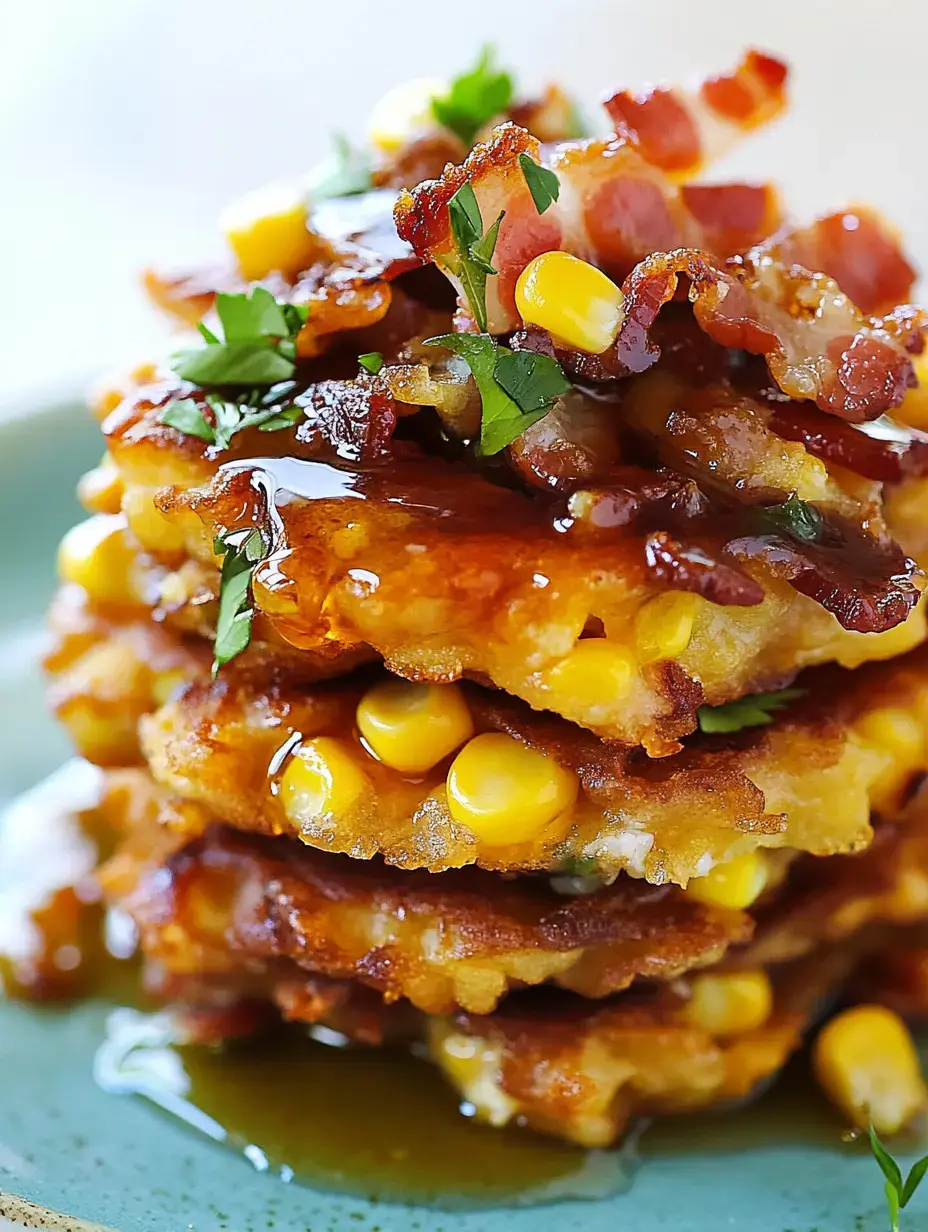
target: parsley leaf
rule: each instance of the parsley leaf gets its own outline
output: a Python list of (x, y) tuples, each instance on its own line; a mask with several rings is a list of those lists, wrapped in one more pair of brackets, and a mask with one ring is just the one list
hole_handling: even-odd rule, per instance
[(806, 695), (806, 689), (788, 688), (779, 691), (754, 694), (717, 706), (701, 706), (698, 710), (698, 721), (700, 730), (707, 734), (736, 732), (744, 728), (766, 725), (773, 720), (774, 713), (784, 708), (792, 701)]
[(481, 428), (478, 453), (483, 456), (495, 454), (512, 442), (530, 426), (547, 414), (556, 399), (571, 387), (556, 360), (547, 356), (526, 352), (514, 352), (498, 344), (488, 335), (454, 333), (425, 340), (424, 345), (442, 346), (462, 356), (469, 365), (482, 401)]
[(384, 362), (382, 354), (378, 352), (361, 354), (358, 358), (359, 365), (364, 368), (373, 375), (379, 373), (383, 366)]
[(869, 1140), (872, 1153), (885, 1178), (884, 1190), (888, 1204), (892, 1232), (898, 1232), (900, 1210), (906, 1207), (916, 1191), (928, 1170), (928, 1156), (923, 1157), (914, 1164), (904, 1182), (899, 1166), (881, 1142), (872, 1124), (869, 1128)]
[(231, 294), (219, 293), (216, 297), (216, 309), (224, 334), (223, 341), (201, 323), (200, 331), (206, 342), (206, 347), (184, 350), (174, 356), (172, 367), (179, 376), (203, 388), (240, 385), (270, 385), (290, 379), (295, 369), (295, 339), (307, 318), (309, 307), (279, 303), (264, 287), (256, 286), (251, 293)]
[(197, 437), (211, 444), (215, 444), (216, 436), (213, 426), (206, 420), (202, 406), (192, 399), (186, 398), (169, 404), (160, 417), (160, 423), (173, 427), (187, 435)]
[(485, 331), (487, 327), (486, 294), (486, 279), (497, 272), (491, 262), (504, 212), (500, 213), (494, 224), (483, 234), (483, 222), (475, 193), (470, 182), (466, 180), (449, 201), (449, 219), (457, 254), (452, 270), (460, 279), (474, 318), (480, 330)]
[(307, 191), (310, 205), (319, 201), (337, 197), (356, 195), (369, 191), (372, 187), (371, 159), (367, 150), (353, 149), (345, 135), (336, 133), (333, 137), (333, 154), (310, 173)]
[(490, 120), (505, 110), (512, 99), (514, 86), (511, 75), (500, 70), (494, 64), (495, 50), (487, 44), (482, 50), (476, 65), (469, 71), (457, 77), (452, 81), (447, 95), (432, 99), (432, 113), (439, 124), (455, 133), (469, 148), (472, 144), (479, 130)]
[[(235, 434), (246, 429), (256, 427), (261, 431), (274, 431), (290, 427), (303, 417), (304, 412), (301, 406), (283, 404), (294, 387), (294, 381), (279, 382), (266, 391), (254, 389), (236, 399), (228, 400), (216, 393), (207, 393), (204, 406), (191, 398), (182, 399), (168, 405), (160, 417), (161, 422), (205, 441), (220, 451), (228, 449)], [(212, 412), (213, 422), (206, 417), (206, 407)]]
[(794, 493), (788, 500), (778, 505), (760, 507), (760, 512), (763, 519), (779, 530), (785, 531), (794, 537), (810, 543), (818, 542), (821, 538), (824, 527), (824, 518), (815, 506), (798, 498)]
[(253, 615), (253, 602), (251, 592), (252, 579), (255, 567), (266, 555), (268, 546), (261, 530), (255, 527), (245, 531), (233, 531), (217, 536), (214, 542), (214, 552), (222, 556), (219, 605), (214, 650), (213, 674), (243, 651), (249, 645)]
[(558, 200), (560, 184), (556, 173), (536, 163), (525, 153), (519, 155), (518, 160), (538, 214), (543, 214), (550, 205)]

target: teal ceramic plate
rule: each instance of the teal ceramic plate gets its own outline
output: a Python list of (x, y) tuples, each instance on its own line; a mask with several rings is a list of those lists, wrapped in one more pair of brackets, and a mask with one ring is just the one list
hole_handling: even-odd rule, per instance
[[(63, 1012), (0, 1001), (0, 1191), (124, 1232), (219, 1232), (376, 1232), (657, 1232), (663, 1228), (682, 1232), (884, 1232), (888, 1225), (880, 1177), (872, 1160), (859, 1148), (842, 1143), (839, 1123), (812, 1100), (771, 1094), (748, 1116), (702, 1118), (642, 1140), (642, 1162), (628, 1191), (600, 1201), (564, 1201), (525, 1209), (427, 1210), (320, 1192), (260, 1171), (242, 1154), (211, 1142), (139, 1099), (105, 1094), (93, 1082), (92, 1066), (108, 1008), (91, 1002)], [(33, 662), (41, 646), (42, 610), (52, 590), (55, 545), (62, 531), (80, 515), (72, 494), (75, 479), (100, 453), (99, 436), (78, 407), (65, 407), (0, 426), (0, 595), (0, 795), (9, 798), (48, 774), (69, 754), (64, 739), (43, 713), (39, 676)], [(307, 1116), (324, 1117), (330, 1104), (335, 1122), (338, 1082), (324, 1100), (308, 1101)], [(922, 1194), (904, 1214), (911, 1229), (928, 1227)], [(270, 1097), (257, 1076), (251, 1096), (257, 1101)], [(392, 1114), (388, 1106), (370, 1112), (381, 1121)], [(809, 1085), (801, 1064), (793, 1082)], [(10, 1210), (9, 1200), (0, 1196), (0, 1216)]]

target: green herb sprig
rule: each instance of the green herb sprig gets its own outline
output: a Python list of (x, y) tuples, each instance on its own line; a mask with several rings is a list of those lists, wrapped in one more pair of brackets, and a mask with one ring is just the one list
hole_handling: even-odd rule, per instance
[(481, 425), (478, 453), (483, 456), (495, 454), (512, 442), (530, 426), (547, 414), (558, 397), (572, 388), (557, 361), (550, 357), (532, 352), (515, 352), (499, 344), (487, 334), (455, 333), (429, 338), (423, 345), (441, 346), (460, 355), (466, 360), (477, 385), (482, 404)]
[(885, 1178), (884, 1190), (889, 1210), (891, 1232), (899, 1232), (899, 1212), (906, 1207), (928, 1171), (928, 1155), (914, 1163), (904, 1181), (898, 1163), (894, 1160), (880, 1140), (872, 1124), (869, 1128), (869, 1140), (872, 1153)]
[(206, 343), (204, 347), (181, 350), (173, 358), (171, 366), (177, 375), (202, 388), (271, 386), (290, 379), (295, 371), (296, 337), (308, 317), (308, 307), (278, 302), (266, 288), (258, 286), (250, 293), (231, 294), (219, 293), (216, 297), (215, 307), (223, 332), (222, 340), (201, 322), (198, 328)]
[(787, 688), (779, 691), (754, 694), (717, 706), (700, 706), (697, 715), (700, 730), (705, 734), (731, 733), (746, 728), (766, 725), (773, 721), (775, 713), (787, 707), (789, 703), (805, 695), (807, 690), (795, 688)]
[(359, 355), (358, 360), (360, 366), (373, 375), (379, 374), (384, 365), (383, 355), (378, 352), (371, 352)]
[(478, 328), (482, 331), (487, 329), (486, 284), (487, 277), (497, 273), (491, 262), (504, 212), (500, 213), (493, 225), (484, 233), (481, 212), (471, 183), (466, 180), (449, 201), (450, 226), (458, 258), (448, 266), (460, 279)]
[(824, 527), (824, 518), (814, 505), (797, 497), (794, 492), (787, 501), (777, 505), (759, 507), (759, 512), (763, 521), (771, 525), (774, 529), (784, 531), (796, 538), (811, 543), (820, 541)]
[(264, 534), (258, 527), (243, 530), (235, 530), (218, 535), (214, 541), (214, 552), (222, 558), (219, 602), (214, 649), (213, 674), (243, 651), (249, 644), (254, 612), (252, 590), (252, 581), (255, 568), (267, 555), (269, 547)]
[(206, 394), (205, 404), (213, 413), (213, 423), (206, 418), (204, 405), (191, 398), (182, 399), (170, 404), (160, 417), (162, 423), (176, 428), (186, 434), (198, 437), (221, 451), (229, 449), (234, 434), (256, 426), (260, 431), (269, 432), (291, 427), (303, 417), (303, 408), (295, 405), (281, 405), (293, 386), (291, 382), (285, 382), (266, 391), (253, 390), (239, 400), (229, 401), (214, 393)]
[(511, 75), (495, 65), (495, 50), (487, 44), (482, 50), (475, 67), (453, 79), (447, 94), (432, 100), (432, 113), (439, 124), (456, 134), (466, 146), (471, 147), (478, 132), (487, 122), (507, 109), (513, 97), (514, 85)]
[(543, 214), (551, 204), (558, 200), (560, 186), (558, 177), (555, 172), (541, 166), (533, 160), (525, 153), (519, 155), (518, 160), (537, 211), (539, 215)]
[(372, 169), (370, 153), (366, 150), (353, 148), (343, 134), (337, 133), (332, 136), (333, 150), (331, 157), (313, 170), (309, 177), (307, 196), (310, 207), (315, 203), (327, 199), (361, 194), (372, 189)]

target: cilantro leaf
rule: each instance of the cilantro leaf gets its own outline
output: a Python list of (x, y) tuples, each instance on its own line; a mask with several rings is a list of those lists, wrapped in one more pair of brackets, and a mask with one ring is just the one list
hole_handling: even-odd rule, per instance
[(337, 197), (356, 195), (369, 191), (373, 187), (370, 154), (367, 150), (353, 149), (345, 135), (336, 133), (333, 137), (333, 154), (310, 174), (307, 192), (310, 205), (319, 201)]
[(160, 416), (160, 422), (175, 428), (187, 435), (198, 437), (210, 444), (215, 444), (216, 436), (213, 427), (206, 419), (201, 406), (191, 398), (185, 398), (169, 404)]
[(172, 368), (179, 376), (203, 388), (240, 385), (268, 386), (289, 379), (295, 371), (295, 338), (308, 317), (308, 307), (279, 303), (265, 288), (258, 286), (251, 293), (231, 294), (219, 293), (216, 298), (216, 311), (223, 329), (222, 341), (202, 323), (198, 326), (207, 346), (178, 352), (173, 358)]
[(810, 543), (818, 542), (821, 538), (824, 527), (824, 519), (816, 507), (808, 502), (800, 499), (794, 493), (788, 500), (778, 505), (760, 507), (760, 514), (766, 522), (772, 523), (775, 528), (786, 532), (794, 537)]
[(219, 602), (214, 650), (213, 674), (243, 651), (249, 645), (253, 615), (251, 588), (254, 569), (267, 553), (268, 549), (264, 534), (259, 528), (253, 527), (246, 531), (235, 531), (217, 536), (214, 542), (214, 551), (222, 557)]
[(507, 72), (499, 70), (494, 63), (495, 50), (487, 44), (482, 50), (476, 65), (469, 71), (456, 77), (451, 83), (447, 95), (432, 99), (432, 113), (438, 123), (456, 134), (468, 147), (472, 145), (479, 130), (490, 120), (505, 110), (511, 101), (514, 87), (512, 77)]
[(538, 214), (543, 214), (550, 205), (558, 200), (560, 187), (558, 177), (554, 172), (536, 163), (525, 153), (519, 155), (518, 160)]
[(482, 405), (480, 438), (477, 452), (488, 457), (506, 447), (530, 426), (547, 414), (557, 397), (571, 387), (556, 361), (546, 356), (511, 351), (486, 334), (453, 333), (425, 340), (424, 346), (441, 346), (462, 356), (470, 368), (480, 394)]
[(730, 733), (746, 728), (765, 725), (773, 721), (774, 713), (784, 708), (792, 701), (806, 695), (806, 689), (789, 688), (778, 691), (754, 694), (717, 706), (702, 705), (698, 710), (699, 729), (705, 734)]
[(449, 220), (457, 254), (452, 270), (460, 279), (478, 328), (484, 332), (487, 327), (486, 292), (486, 279), (497, 272), (491, 262), (504, 212), (502, 212), (486, 233), (482, 232), (483, 222), (476, 196), (470, 181), (465, 181), (449, 201)]
[(358, 358), (359, 365), (364, 368), (373, 375), (379, 373), (383, 366), (384, 362), (382, 354), (378, 352), (361, 354)]

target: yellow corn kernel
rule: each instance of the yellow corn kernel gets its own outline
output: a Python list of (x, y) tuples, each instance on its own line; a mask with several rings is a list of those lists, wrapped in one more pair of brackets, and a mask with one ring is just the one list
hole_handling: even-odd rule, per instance
[(107, 453), (98, 465), (84, 474), (78, 481), (77, 492), (80, 502), (90, 513), (119, 514), (123, 492), (123, 483), (111, 457)]
[(623, 647), (603, 638), (586, 638), (578, 641), (573, 650), (553, 667), (546, 670), (543, 675), (544, 682), (557, 694), (568, 697), (573, 705), (588, 707), (611, 706), (629, 692), (636, 670), (635, 660)]
[(292, 276), (312, 264), (319, 241), (307, 228), (308, 210), (305, 188), (298, 183), (276, 183), (247, 194), (224, 210), (218, 223), (237, 259), (241, 273), (246, 280), (258, 280), (275, 270)]
[(684, 1013), (688, 1021), (715, 1036), (737, 1035), (759, 1028), (768, 1020), (772, 1007), (772, 991), (769, 979), (764, 971), (752, 971), (721, 973), (708, 973), (695, 976), (691, 982), (691, 996)]
[(469, 829), (490, 847), (531, 841), (551, 822), (573, 804), (577, 797), (578, 783), (576, 774), (563, 768), (552, 758), (503, 733), (485, 733), (470, 739), (451, 766), (447, 779), (447, 797), (452, 817)]
[(363, 796), (371, 792), (371, 783), (358, 764), (349, 748), (340, 740), (324, 736), (313, 739), (302, 745), (290, 760), (281, 781), (280, 792), (284, 810), (289, 820), (299, 826), (330, 814), (339, 815), (344, 813)]
[(912, 360), (918, 384), (907, 392), (901, 404), (893, 413), (893, 418), (911, 427), (922, 430), (928, 429), (928, 351)]
[(454, 685), (418, 684), (401, 680), (387, 680), (376, 685), (365, 693), (357, 708), (356, 718), (359, 730), (376, 757), (388, 766), (408, 774), (420, 774), (430, 769), (473, 736), (474, 726), (468, 707), (459, 689)]
[(928, 1095), (913, 1041), (903, 1021), (891, 1010), (879, 1005), (859, 1005), (838, 1014), (819, 1033), (813, 1049), (813, 1068), (818, 1081), (827, 1095), (857, 1127), (865, 1128), (871, 1123), (878, 1132), (891, 1134), (899, 1130), (925, 1105)]
[(924, 729), (916, 717), (904, 710), (892, 707), (883, 707), (866, 714), (856, 725), (856, 734), (868, 746), (885, 755), (887, 764), (871, 786), (871, 802), (877, 808), (894, 803), (894, 797), (912, 771), (922, 767), (925, 761), (926, 739)]
[(134, 582), (135, 556), (129, 537), (125, 518), (121, 515), (96, 514), (68, 531), (61, 543), (58, 554), (58, 569), (63, 580), (77, 584), (84, 588), (92, 600), (102, 603), (131, 604), (139, 602), (138, 589)]
[(168, 555), (182, 553), (185, 545), (183, 526), (178, 522), (172, 522), (161, 513), (154, 503), (154, 490), (131, 485), (125, 492), (122, 503), (122, 509), (127, 519), (130, 530), (135, 537), (147, 550), (157, 554)]
[(638, 612), (635, 619), (636, 644), (643, 660), (649, 662), (660, 659), (674, 659), (687, 649), (691, 641), (698, 601), (695, 595), (679, 592), (670, 592), (655, 597), (644, 604)]
[(455, 1031), (441, 1018), (431, 1018), (428, 1028), (431, 1051), (441, 1068), (464, 1098), (473, 1105), (475, 1118), (496, 1127), (503, 1127), (518, 1111), (518, 1104), (503, 1091), (501, 1079), (502, 1061), (502, 1045)]
[(515, 297), (517, 307), (524, 321), (547, 330), (553, 337), (579, 349), (594, 354), (603, 353), (614, 341), (621, 323), (624, 298), (619, 287), (596, 267), (565, 252), (553, 251), (536, 256), (523, 270), (517, 282)]
[(689, 897), (710, 905), (736, 910), (747, 909), (759, 896), (767, 884), (768, 868), (764, 855), (759, 852), (749, 852), (717, 865), (705, 876), (693, 879), (689, 882), (686, 892)]
[(438, 127), (432, 113), (432, 100), (447, 93), (447, 84), (443, 79), (429, 77), (409, 80), (388, 91), (375, 105), (371, 114), (368, 130), (369, 141), (375, 147), (387, 153), (395, 152), (421, 130)]

